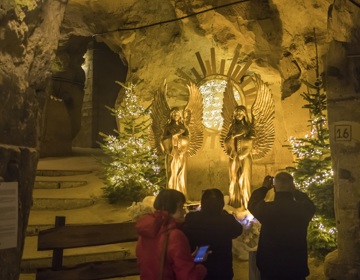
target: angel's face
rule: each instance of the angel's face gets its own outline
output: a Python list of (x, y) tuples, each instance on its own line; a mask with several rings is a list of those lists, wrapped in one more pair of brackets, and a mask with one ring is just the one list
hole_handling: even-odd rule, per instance
[(182, 118), (182, 114), (180, 110), (174, 110), (172, 113), (172, 119), (177, 122), (181, 120)]
[(234, 118), (239, 121), (244, 119), (245, 117), (245, 113), (244, 111), (240, 109), (236, 109), (234, 112)]

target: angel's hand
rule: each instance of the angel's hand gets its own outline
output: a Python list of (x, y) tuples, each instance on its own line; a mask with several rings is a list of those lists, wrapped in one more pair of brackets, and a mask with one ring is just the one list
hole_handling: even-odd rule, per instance
[(246, 155), (240, 155), (239, 158), (241, 160), (245, 159), (247, 157), (247, 153)]

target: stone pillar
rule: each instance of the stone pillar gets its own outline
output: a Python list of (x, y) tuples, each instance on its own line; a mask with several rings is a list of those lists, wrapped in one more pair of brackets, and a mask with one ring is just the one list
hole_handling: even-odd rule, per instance
[(93, 121), (94, 108), (93, 105), (93, 41), (91, 41), (88, 46), (87, 52), (84, 56), (85, 60), (84, 65), (84, 70), (86, 78), (85, 80), (84, 95), (83, 102), (81, 110), (81, 127), (79, 132), (76, 136), (72, 142), (73, 147), (92, 147), (96, 146), (96, 142), (94, 137), (93, 128), (94, 130)]
[(360, 39), (359, 33), (360, 15), (360, 9), (348, 1), (335, 1), (329, 13), (330, 30), (333, 34), (334, 39), (331, 43), (327, 57), (327, 67), (326, 71), (328, 103), (328, 112), (330, 140), (335, 182), (334, 198), (336, 219), (338, 234), (338, 249), (327, 256), (325, 262), (325, 274), (328, 279), (335, 280), (360, 280), (360, 158)]
[(3, 247), (0, 251), (0, 279), (13, 280), (19, 279), (21, 259), (24, 246), (25, 233), (32, 201), (32, 191), (35, 179), (39, 151), (40, 127), (44, 104), (48, 96), (47, 87), (51, 73), (50, 72), (55, 51), (58, 45), (60, 33), (60, 27), (65, 11), (65, 5), (60, 1), (51, 0), (47, 1), (1, 1), (0, 10), (0, 101), (1, 107), (0, 130), (0, 176), (2, 181), (18, 181), (18, 191), (17, 244)]

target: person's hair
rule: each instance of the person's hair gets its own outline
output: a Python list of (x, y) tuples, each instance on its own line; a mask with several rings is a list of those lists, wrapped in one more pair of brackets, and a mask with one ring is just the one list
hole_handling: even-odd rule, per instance
[(203, 193), (201, 199), (201, 210), (205, 212), (214, 214), (219, 213), (223, 210), (224, 204), (224, 196), (222, 192), (218, 189), (214, 188), (212, 189), (206, 189)]
[(277, 174), (274, 179), (275, 187), (275, 191), (282, 192), (292, 192), (295, 188), (293, 179), (292, 175), (286, 172), (281, 172)]
[(174, 189), (162, 189), (156, 197), (153, 205), (156, 210), (166, 211), (170, 214), (174, 214), (177, 210), (178, 206), (185, 203), (186, 199), (183, 193)]

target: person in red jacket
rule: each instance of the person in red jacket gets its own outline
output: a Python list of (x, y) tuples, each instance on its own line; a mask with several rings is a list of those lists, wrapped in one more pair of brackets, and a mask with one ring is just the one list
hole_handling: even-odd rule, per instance
[(139, 235), (136, 250), (136, 255), (140, 270), (140, 279), (145, 280), (203, 280), (207, 272), (206, 268), (201, 264), (194, 262), (190, 248), (189, 241), (181, 229), (181, 225), (184, 221), (184, 204), (186, 200), (184, 194), (174, 189), (164, 189), (158, 194), (154, 202), (155, 212), (145, 215), (138, 220), (136, 224), (136, 229)]

